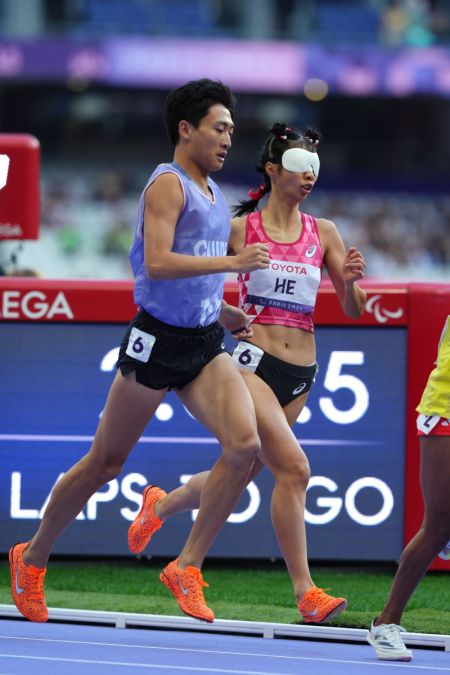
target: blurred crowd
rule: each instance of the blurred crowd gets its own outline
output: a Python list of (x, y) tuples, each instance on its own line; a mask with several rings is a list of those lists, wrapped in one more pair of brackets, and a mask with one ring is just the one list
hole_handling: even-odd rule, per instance
[(435, 280), (450, 281), (450, 194), (431, 195), (414, 193), (364, 192), (325, 192), (320, 190), (312, 197), (311, 204), (314, 200), (313, 213), (331, 219), (337, 224), (345, 243), (349, 245), (355, 245), (363, 251), (367, 260), (366, 275), (380, 278), (408, 280)]
[[(0, 264), (7, 273), (14, 273), (14, 269), (34, 270), (41, 276), (49, 278), (87, 278), (122, 279), (131, 277), (128, 258), (138, 200), (146, 178), (144, 170), (131, 177), (114, 170), (66, 173), (56, 169), (43, 177), (41, 230), (39, 242), (23, 242), (19, 249), (17, 242), (0, 244)], [(305, 210), (315, 216), (329, 218), (336, 223), (347, 246), (354, 245), (363, 251), (367, 260), (366, 276), (397, 280), (450, 280), (450, 194), (433, 194), (345, 191), (325, 190), (318, 187), (305, 205)], [(248, 187), (221, 183), (230, 206), (245, 198)]]
[[(268, 39), (285, 39), (321, 43), (341, 41), (379, 43), (388, 45), (426, 46), (445, 41), (450, 31), (450, 8), (447, 0), (254, 0), (250, 2), (233, 0), (66, 0), (66, 26), (73, 26), (72, 30), (87, 30), (96, 34), (122, 32), (127, 25), (130, 33), (155, 33), (159, 35), (185, 34), (186, 27), (190, 35)], [(47, 7), (52, 8), (56, 26), (62, 24), (64, 3), (49, 1)]]
[(418, 47), (447, 43), (450, 33), (450, 8), (448, 0), (253, 0), (247, 3), (240, 0), (19, 0), (0, 0), (0, 17), (4, 35), (62, 34), (86, 38), (100, 38), (113, 35), (140, 35), (168, 37), (178, 36), (259, 39), (284, 39), (317, 44), (378, 44), (392, 46), (404, 45)]

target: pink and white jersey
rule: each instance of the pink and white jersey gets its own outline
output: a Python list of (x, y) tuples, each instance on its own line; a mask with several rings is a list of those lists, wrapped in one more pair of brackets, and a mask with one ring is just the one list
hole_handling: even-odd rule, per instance
[(316, 221), (314, 217), (301, 212), (302, 229), (299, 237), (296, 241), (287, 243), (272, 241), (263, 227), (261, 212), (251, 212), (246, 219), (246, 230), (245, 245), (261, 243), (269, 244), (270, 268), (238, 274), (239, 298), (239, 305), (249, 316), (253, 323), (283, 325), (314, 332), (313, 313), (321, 278), (321, 269), (323, 261), (323, 253)]

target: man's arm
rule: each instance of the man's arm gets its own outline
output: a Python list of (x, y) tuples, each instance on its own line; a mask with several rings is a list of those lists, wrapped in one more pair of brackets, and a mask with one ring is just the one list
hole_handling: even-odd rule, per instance
[(144, 256), (147, 271), (151, 279), (168, 279), (183, 278), (216, 273), (247, 271), (268, 267), (268, 247), (260, 244), (249, 247), (236, 256), (195, 256), (176, 253), (172, 251), (176, 225), (184, 205), (183, 193), (179, 180), (174, 173), (166, 173), (159, 176), (146, 191), (145, 196), (144, 221)]

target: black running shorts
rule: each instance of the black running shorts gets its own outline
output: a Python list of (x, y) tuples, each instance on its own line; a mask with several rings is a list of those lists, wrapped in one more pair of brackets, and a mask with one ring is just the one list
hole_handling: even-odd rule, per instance
[(226, 352), (223, 327), (217, 322), (206, 327), (196, 328), (189, 328), (173, 326), (160, 321), (141, 309), (129, 325), (121, 345), (117, 365), (123, 376), (135, 370), (136, 381), (152, 389), (181, 388), (196, 378), (207, 363), (221, 353)]
[(253, 344), (245, 341), (240, 341), (233, 352), (232, 359), (238, 367), (254, 373), (267, 383), (272, 390), (281, 406), (283, 407), (296, 398), (310, 391), (319, 365), (300, 366), (286, 362), (275, 357)]

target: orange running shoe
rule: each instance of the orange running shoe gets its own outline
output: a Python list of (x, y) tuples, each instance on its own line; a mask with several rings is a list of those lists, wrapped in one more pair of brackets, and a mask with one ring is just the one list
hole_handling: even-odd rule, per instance
[(213, 622), (215, 617), (213, 612), (206, 604), (202, 588), (209, 586), (203, 579), (200, 569), (192, 566), (182, 569), (177, 566), (178, 559), (168, 564), (160, 574), (160, 579), (163, 583), (172, 593), (176, 599), (181, 610), (190, 616), (209, 622)]
[(9, 550), (9, 560), (10, 564), (12, 597), (16, 606), (23, 616), (34, 622), (45, 622), (48, 618), (48, 612), (44, 595), (44, 579), (46, 572), (46, 568), (38, 568), (31, 565), (26, 565), (23, 560), (23, 553), (29, 542), (16, 544)]
[(153, 534), (160, 529), (164, 521), (155, 515), (154, 510), (156, 502), (165, 497), (167, 493), (160, 488), (154, 485), (150, 485), (144, 489), (142, 506), (137, 516), (129, 528), (128, 533), (128, 540), (129, 550), (133, 553), (139, 553), (143, 551), (149, 543)]
[(321, 624), (337, 616), (347, 608), (347, 600), (343, 598), (336, 598), (326, 593), (323, 588), (313, 587), (303, 595), (302, 601), (297, 601), (297, 605), (305, 623)]

